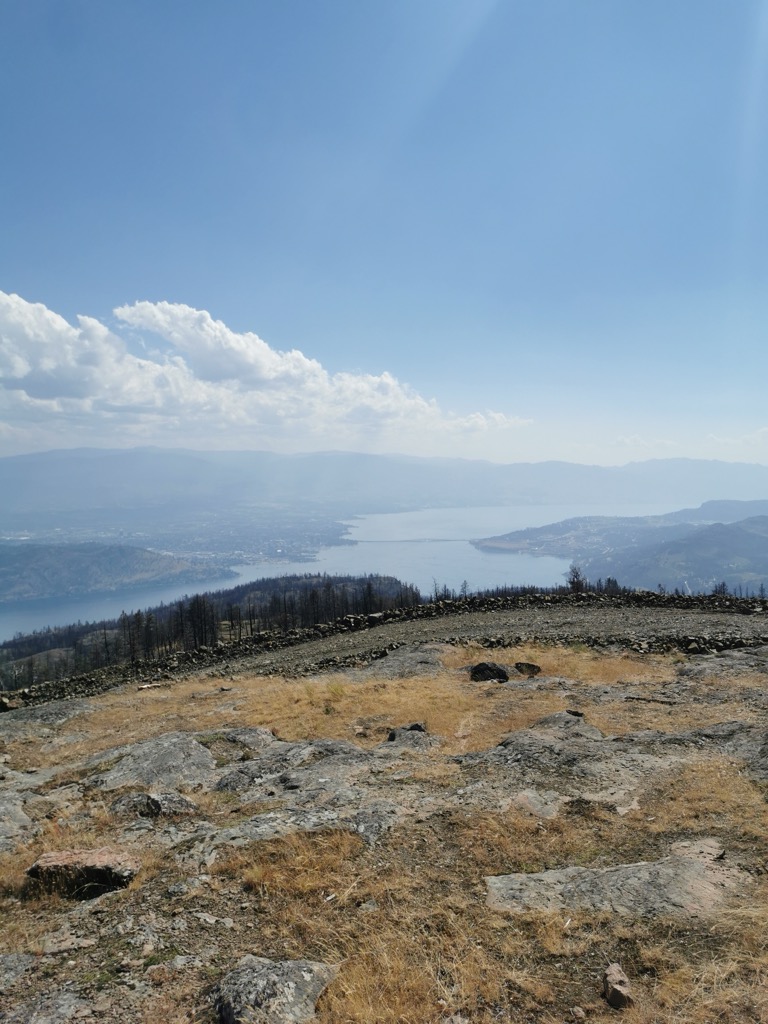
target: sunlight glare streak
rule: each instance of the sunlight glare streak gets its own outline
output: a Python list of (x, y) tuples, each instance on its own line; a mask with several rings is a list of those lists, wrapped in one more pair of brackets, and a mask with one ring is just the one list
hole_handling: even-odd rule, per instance
[(737, 154), (735, 211), (731, 261), (733, 278), (738, 283), (747, 274), (753, 253), (752, 218), (760, 175), (761, 149), (765, 141), (766, 115), (768, 111), (768, 0), (760, 0), (750, 34), (752, 41), (751, 51), (745, 63), (744, 86), (744, 98), (740, 130), (740, 144)]

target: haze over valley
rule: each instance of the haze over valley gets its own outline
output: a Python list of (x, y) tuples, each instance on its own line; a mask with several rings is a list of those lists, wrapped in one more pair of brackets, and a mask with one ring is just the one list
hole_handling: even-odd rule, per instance
[[(0, 459), (0, 490), (7, 496), (0, 510), (0, 612), (5, 634), (107, 617), (203, 590), (221, 589), (246, 580), (293, 572), (394, 575), (428, 595), (435, 588), (482, 590), (500, 586), (561, 586), (568, 565), (576, 561), (591, 580), (615, 578), (624, 586), (707, 592), (717, 583), (756, 592), (768, 578), (761, 518), (767, 514), (768, 469), (759, 465), (664, 459), (614, 468), (557, 463), (509, 464), (335, 452), (290, 456), (261, 452), (196, 452), (147, 448), (62, 450)], [(518, 528), (482, 540), (485, 532)], [(669, 505), (653, 500), (663, 493)]]

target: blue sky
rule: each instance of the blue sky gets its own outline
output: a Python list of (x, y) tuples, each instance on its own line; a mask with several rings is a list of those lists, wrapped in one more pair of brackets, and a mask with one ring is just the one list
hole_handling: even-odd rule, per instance
[(521, 461), (551, 459), (612, 464), (647, 458), (684, 456), (768, 463), (768, 406), (765, 402), (768, 234), (768, 3), (757, 0), (292, 0), (286, 2), (174, 0), (7, 0), (0, 10), (0, 300), (0, 454), (84, 444), (389, 451)]

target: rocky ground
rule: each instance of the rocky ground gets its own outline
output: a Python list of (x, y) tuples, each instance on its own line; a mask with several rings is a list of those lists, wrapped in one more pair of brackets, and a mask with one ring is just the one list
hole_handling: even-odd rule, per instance
[(398, 645), (440, 641), (455, 643), (475, 643), (484, 647), (507, 647), (536, 642), (570, 644), (579, 643), (599, 647), (617, 646), (642, 652), (679, 649), (693, 653), (768, 644), (768, 614), (763, 610), (755, 614), (750, 604), (742, 602), (737, 612), (724, 609), (657, 607), (615, 603), (534, 605), (494, 611), (491, 601), (487, 611), (464, 610), (456, 615), (435, 615), (414, 620), (387, 622), (373, 629), (356, 631), (308, 641), (294, 647), (254, 654), (245, 662), (253, 671), (303, 674), (321, 668), (330, 670), (355, 659), (367, 662)]
[[(262, 651), (226, 652), (212, 664), (185, 664), (150, 683), (131, 681), (101, 694), (33, 704), (0, 714), (0, 1021), (48, 1024), (85, 1019), (122, 1022), (336, 1021), (427, 1022), (608, 1020), (620, 1009), (633, 1021), (768, 1021), (768, 887), (766, 877), (768, 746), (768, 624), (763, 613), (572, 605), (398, 620)], [(606, 967), (619, 962), (629, 985), (605, 980)]]

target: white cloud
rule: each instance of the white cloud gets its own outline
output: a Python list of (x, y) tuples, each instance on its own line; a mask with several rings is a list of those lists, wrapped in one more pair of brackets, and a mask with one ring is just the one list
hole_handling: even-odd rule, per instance
[[(76, 326), (42, 305), (0, 292), (0, 436), (19, 450), (75, 444), (181, 444), (294, 451), (327, 448), (488, 457), (509, 449), (524, 421), (499, 412), (476, 412), (464, 417), (452, 415), (390, 374), (328, 373), (319, 362), (296, 350), (277, 352), (254, 333), (236, 333), (206, 312), (180, 304), (140, 302), (114, 310), (126, 330), (122, 337), (94, 318), (79, 315)], [(150, 332), (167, 342), (163, 352), (145, 343), (139, 332)]]
[(762, 427), (755, 430), (736, 436), (726, 436), (711, 434), (707, 435), (707, 440), (720, 451), (738, 450), (747, 457), (754, 456), (763, 459), (768, 457), (768, 427)]
[(214, 320), (209, 313), (182, 304), (139, 302), (115, 309), (115, 315), (124, 323), (156, 333), (169, 342), (183, 354), (187, 363), (197, 376), (204, 380), (235, 382), (246, 388), (256, 388), (276, 382), (287, 383), (291, 381), (305, 382), (325, 373), (318, 362), (307, 358), (296, 349), (286, 353), (277, 352), (254, 333), (239, 334), (230, 330), (223, 322)]

